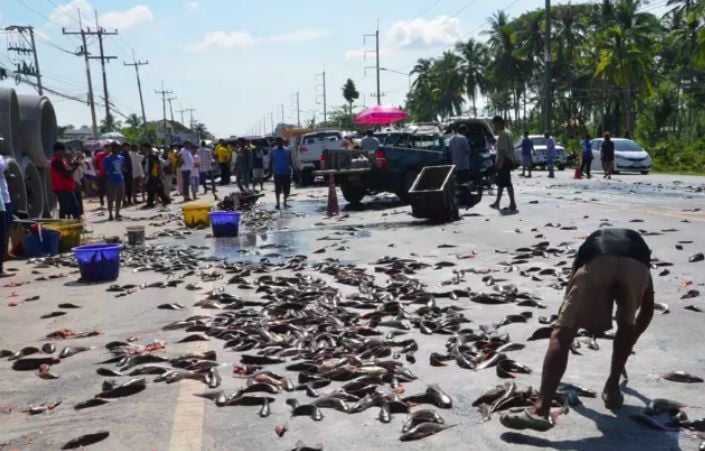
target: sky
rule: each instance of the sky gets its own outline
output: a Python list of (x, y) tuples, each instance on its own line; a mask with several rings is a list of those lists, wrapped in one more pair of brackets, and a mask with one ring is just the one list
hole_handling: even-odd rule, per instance
[[(141, 114), (134, 67), (123, 65), (133, 61), (132, 50), (137, 60), (150, 62), (140, 70), (147, 120), (162, 119), (162, 100), (155, 90), (172, 90), (174, 118), (181, 121), (181, 110), (193, 108), (194, 119), (205, 124), (216, 136), (269, 132), (273, 123), (285, 122), (296, 124), (296, 92), (300, 100), (301, 120), (323, 120), (322, 72), (326, 74), (326, 104), (328, 112), (343, 105), (342, 87), (348, 77), (356, 83), (360, 96), (356, 109), (376, 103), (375, 57), (375, 31), (379, 25), (381, 67), (385, 68), (380, 77), (383, 104), (402, 105), (408, 88), (408, 73), (418, 58), (438, 56), (456, 42), (473, 37), (484, 41), (490, 15), (502, 8), (513, 17), (544, 6), (544, 0), (268, 0), (18, 0), (0, 1), (0, 29), (13, 25), (31, 25), (36, 29), (39, 63), (45, 87), (82, 99), (88, 98), (84, 58), (72, 54), (80, 47), (80, 36), (62, 35), (62, 27), (72, 32), (79, 29), (78, 12), (85, 27), (95, 28), (95, 11), (101, 26), (119, 34), (104, 37), (105, 55), (117, 56), (106, 65), (110, 101), (122, 115)], [(91, 125), (88, 105), (48, 93), (56, 109), (59, 125)], [(0, 31), (0, 67), (13, 68), (16, 56), (6, 50), (9, 33)], [(96, 99), (102, 99), (103, 87), (100, 64), (96, 59), (90, 65)], [(6, 79), (0, 86), (13, 87), (22, 93), (35, 93), (34, 88)], [(647, 9), (660, 13), (666, 0), (652, 0)], [(99, 54), (97, 38), (89, 38), (88, 47), (92, 55)], [(98, 122), (105, 116), (104, 106), (97, 106)], [(572, 0), (575, 5), (589, 0)], [(183, 112), (186, 124), (190, 113)]]

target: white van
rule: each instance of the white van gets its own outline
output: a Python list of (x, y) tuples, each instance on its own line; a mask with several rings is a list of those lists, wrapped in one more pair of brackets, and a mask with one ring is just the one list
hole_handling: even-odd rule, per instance
[(315, 132), (309, 133), (304, 135), (300, 138), (298, 146), (293, 154), (294, 169), (298, 175), (299, 182), (303, 186), (307, 186), (313, 184), (314, 178), (313, 171), (321, 169), (321, 160), (324, 149), (342, 149), (343, 138), (342, 133), (338, 130), (320, 130)]

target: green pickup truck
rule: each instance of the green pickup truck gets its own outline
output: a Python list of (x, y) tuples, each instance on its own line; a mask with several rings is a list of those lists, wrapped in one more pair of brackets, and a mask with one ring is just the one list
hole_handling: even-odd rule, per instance
[[(450, 158), (447, 147), (448, 136), (444, 136), (440, 129), (431, 130), (425, 128), (412, 131), (394, 132), (386, 134), (380, 148), (372, 153), (359, 150), (349, 150), (327, 149), (323, 151), (321, 170), (315, 171), (314, 175), (321, 176), (335, 175), (336, 185), (340, 186), (345, 200), (352, 204), (359, 204), (366, 195), (384, 192), (395, 193), (403, 202), (408, 202), (408, 192), (420, 171), (423, 167), (450, 164)], [(477, 136), (482, 136), (481, 143), (474, 139), (475, 147), (481, 147), (483, 152), (488, 148), (487, 143), (492, 139), (491, 132), (484, 122), (477, 121)], [(490, 154), (487, 150), (488, 159)]]

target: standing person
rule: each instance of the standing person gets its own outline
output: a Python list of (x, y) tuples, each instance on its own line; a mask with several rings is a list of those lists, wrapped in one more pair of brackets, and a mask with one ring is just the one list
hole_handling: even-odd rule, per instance
[(157, 151), (153, 150), (150, 143), (144, 143), (140, 146), (142, 151), (146, 157), (145, 159), (146, 163), (146, 181), (145, 186), (147, 193), (146, 209), (155, 207), (154, 201), (156, 196), (160, 199), (163, 205), (167, 205), (171, 202), (164, 190), (164, 186), (162, 180), (162, 161), (159, 156)]
[(144, 200), (143, 185), (144, 177), (143, 158), (144, 158), (137, 146), (138, 145), (132, 145), (129, 153), (132, 167), (132, 204), (138, 204), (138, 194), (142, 193), (142, 200)]
[(208, 182), (210, 179), (211, 187), (214, 197), (217, 199), (215, 184), (215, 178), (213, 168), (214, 161), (213, 152), (207, 146), (205, 141), (202, 141), (200, 146), (197, 151), (198, 157), (199, 155), (201, 165), (199, 170), (200, 174), (200, 182), (204, 189), (204, 195), (208, 192)]
[(190, 150), (192, 146), (190, 142), (186, 141), (178, 154), (178, 158), (181, 162), (180, 169), (183, 199), (184, 203), (191, 200), (189, 193), (191, 171), (194, 169), (194, 161), (193, 156)]
[(50, 163), (50, 176), (52, 191), (56, 194), (59, 206), (59, 217), (63, 219), (66, 218), (79, 218), (79, 208), (75, 193), (77, 184), (74, 178), (74, 173), (78, 168), (78, 164), (69, 164), (66, 155), (66, 150), (63, 143), (58, 142), (53, 145), (53, 154)]
[(554, 167), (556, 155), (557, 153), (555, 140), (547, 130), (544, 134), (546, 145), (546, 161), (548, 172), (548, 178), (555, 178), (554, 171)]
[(263, 191), (264, 171), (264, 151), (261, 144), (259, 143), (255, 145), (252, 157), (252, 175), (253, 179), (252, 184), (255, 191), (258, 182), (260, 186), (260, 191)]
[(180, 151), (176, 147), (172, 147), (169, 152), (169, 159), (171, 163), (174, 168), (175, 178), (175, 185), (177, 193), (183, 193), (183, 175), (181, 169), (183, 165), (183, 161), (180, 156)]
[(85, 180), (85, 171), (84, 156), (82, 152), (76, 152), (74, 155), (74, 164), (76, 165), (76, 169), (74, 173), (74, 180), (76, 183), (76, 187), (74, 192), (78, 208), (79, 218), (84, 215), (83, 197), (83, 193), (87, 184)]
[(611, 179), (612, 174), (614, 169), (614, 164), (615, 152), (614, 143), (611, 139), (611, 136), (609, 132), (605, 132), (603, 136), (603, 141), (601, 147), (601, 159), (604, 172), (603, 178)]
[(552, 331), (544, 361), (540, 393), (533, 406), (518, 414), (508, 414), (501, 417), (502, 424), (513, 429), (532, 429), (545, 432), (554, 425), (549, 419), (551, 403), (566, 368), (570, 349), (578, 329), (584, 328), (594, 335), (612, 328), (613, 308), (616, 303), (617, 330), (614, 340), (610, 372), (603, 390), (602, 397), (607, 409), (617, 409), (623, 405), (623, 397), (619, 388), (619, 378), (624, 372), (626, 362), (637, 340), (647, 328), (652, 318), (654, 309), (654, 290), (649, 268), (651, 251), (639, 233), (633, 230), (606, 228), (592, 233), (579, 248), (565, 295)]
[(132, 205), (133, 181), (133, 172), (132, 161), (130, 153), (131, 147), (129, 143), (126, 142), (121, 145), (121, 153), (120, 153), (123, 158), (123, 175), (125, 188), (124, 199), (124, 205)]
[(276, 209), (280, 210), (280, 195), (284, 193), (284, 208), (287, 208), (287, 201), (290, 193), (291, 181), (291, 171), (292, 167), (291, 154), (289, 149), (283, 145), (283, 139), (278, 136), (275, 147), (271, 150), (270, 161), (271, 171), (273, 175), (275, 187), (276, 205)]
[(241, 192), (249, 192), (249, 187), (251, 178), (252, 164), (252, 150), (244, 138), (238, 138), (238, 145), (236, 166), (237, 180), (237, 185)]
[(168, 150), (164, 149), (159, 151), (158, 151), (157, 155), (161, 161), (162, 167), (162, 180), (165, 193), (170, 196), (171, 192), (173, 188), (173, 182), (175, 170), (176, 170), (170, 157)]
[(104, 159), (110, 154), (107, 147), (103, 147), (94, 153), (93, 164), (97, 174), (96, 181), (101, 210), (105, 206), (104, 199), (107, 192), (107, 174), (104, 167)]
[(230, 167), (232, 160), (233, 153), (232, 148), (221, 139), (217, 143), (214, 152), (215, 159), (220, 167), (220, 172), (221, 176), (220, 185), (224, 186), (230, 184)]
[(495, 167), (497, 172), (496, 181), (498, 187), (496, 200), (490, 207), (496, 209), (500, 209), (500, 203), (504, 189), (506, 188), (510, 199), (509, 211), (514, 213), (517, 209), (511, 177), (511, 172), (516, 165), (514, 161), (515, 157), (513, 149), (513, 139), (511, 134), (505, 127), (505, 120), (500, 116), (493, 117), (493, 124), (498, 137), (496, 147), (497, 149)]
[[(111, 146), (111, 154), (105, 158), (103, 165), (107, 175), (107, 202), (110, 222), (114, 219), (121, 220), (120, 211), (124, 197), (125, 188), (124, 169), (124, 158), (120, 153), (120, 145), (115, 141)], [(113, 216), (113, 205), (115, 205), (115, 216)]]
[[(532, 176), (533, 160), (534, 148), (533, 141), (529, 137), (529, 131), (525, 129), (524, 135), (521, 142), (522, 166), (522, 171), (521, 176), (531, 178)], [(526, 172), (529, 175), (525, 175)]]
[(470, 181), (470, 145), (466, 135), (466, 126), (462, 124), (458, 126), (455, 134), (449, 139), (448, 146), (452, 164), (455, 165), (456, 180), (460, 183), (465, 183)]
[(9, 229), (14, 220), (12, 205), (5, 173), (7, 169), (7, 164), (3, 154), (4, 144), (4, 138), (0, 135), (0, 202), (4, 206), (0, 210), (0, 277), (7, 277), (13, 275), (4, 271), (2, 267), (2, 263), (8, 251), (9, 241)]
[(360, 144), (361, 149), (367, 152), (373, 152), (379, 149), (380, 143), (378, 139), (374, 137), (374, 133), (371, 129), (367, 129), (365, 137), (361, 139)]
[(96, 190), (96, 171), (90, 153), (84, 153), (83, 165), (84, 169), (85, 192), (89, 199), (92, 198)]
[(191, 172), (189, 182), (191, 187), (192, 195), (194, 200), (198, 199), (197, 193), (200, 180), (200, 173), (201, 161), (197, 151), (196, 147), (192, 145), (189, 149), (192, 155), (193, 161), (193, 168)]
[(591, 137), (589, 133), (587, 133), (584, 138), (581, 144), (582, 148), (581, 173), (586, 174), (586, 176), (589, 180), (591, 177), (591, 167), (593, 159), (592, 146), (591, 141)]

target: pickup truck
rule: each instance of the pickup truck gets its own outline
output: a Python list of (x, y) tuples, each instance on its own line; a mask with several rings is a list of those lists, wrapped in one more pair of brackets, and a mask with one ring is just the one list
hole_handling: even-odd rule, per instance
[[(412, 132), (398, 132), (387, 137), (384, 145), (374, 152), (367, 152), (360, 150), (347, 150), (325, 149), (322, 156), (321, 169), (313, 172), (314, 176), (326, 176), (334, 173), (336, 184), (340, 186), (344, 198), (351, 204), (358, 204), (367, 195), (382, 192), (395, 193), (403, 202), (408, 202), (408, 192), (423, 167), (450, 164), (450, 156), (447, 149), (447, 136), (443, 136), (439, 131), (417, 130)], [(487, 164), (491, 166), (489, 150), (485, 149), (484, 137), (482, 144), (478, 143), (472, 146), (486, 153)], [(482, 135), (492, 132), (482, 129)]]
[(324, 149), (342, 149), (343, 136), (341, 132), (337, 130), (319, 130), (302, 136), (298, 146), (293, 154), (293, 167), (301, 186), (307, 186), (313, 184), (315, 176), (313, 172), (320, 168), (322, 153)]

